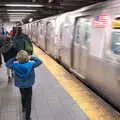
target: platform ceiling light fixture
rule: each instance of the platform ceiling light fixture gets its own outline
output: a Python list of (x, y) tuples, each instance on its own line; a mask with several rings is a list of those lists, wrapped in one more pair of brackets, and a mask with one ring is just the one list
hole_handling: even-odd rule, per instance
[(24, 13), (20, 12), (22, 13), (6, 13), (9, 15), (28, 15), (32, 13), (26, 13), (22, 12)]
[(19, 19), (10, 19), (10, 23), (11, 22), (21, 21)]
[(17, 19), (21, 20), (25, 18), (23, 17), (9, 17), (9, 19)]
[(33, 20), (33, 18), (31, 18), (30, 17), (29, 22), (32, 22)]
[(22, 20), (19, 22), (23, 25), (24, 24)]
[(48, 3), (50, 3), (54, 2), (54, 0), (48, 0)]
[(11, 12), (36, 12), (38, 10), (34, 10), (30, 9), (32, 10), (24, 9), (18, 9), (20, 10), (16, 9), (9, 9), (6, 11)]
[(5, 4), (2, 6), (11, 7), (44, 7), (44, 5), (34, 4)]
[[(11, 17), (26, 17), (26, 15), (9, 15), (10, 18)], [(6, 14), (4, 15), (2, 15), (2, 17), (7, 16), (9, 16)]]

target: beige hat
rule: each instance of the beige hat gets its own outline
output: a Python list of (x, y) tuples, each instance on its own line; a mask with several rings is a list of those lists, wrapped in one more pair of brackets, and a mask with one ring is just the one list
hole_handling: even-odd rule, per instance
[(22, 50), (18, 52), (16, 58), (19, 63), (25, 63), (29, 61), (29, 56), (27, 52), (23, 50)]

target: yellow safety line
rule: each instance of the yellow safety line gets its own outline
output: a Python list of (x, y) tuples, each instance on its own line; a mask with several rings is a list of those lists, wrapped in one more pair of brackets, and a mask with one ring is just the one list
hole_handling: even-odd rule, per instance
[(38, 47), (34, 46), (34, 50), (36, 55), (42, 60), (43, 60), (44, 65), (47, 67), (50, 72), (54, 75), (56, 79), (63, 87), (72, 97), (77, 103), (80, 107), (86, 114), (89, 118), (91, 120), (120, 120), (120, 115), (119, 113), (115, 111), (100, 98), (88, 89), (83, 83), (78, 80), (72, 75), (68, 72), (60, 65), (45, 53), (41, 50)]

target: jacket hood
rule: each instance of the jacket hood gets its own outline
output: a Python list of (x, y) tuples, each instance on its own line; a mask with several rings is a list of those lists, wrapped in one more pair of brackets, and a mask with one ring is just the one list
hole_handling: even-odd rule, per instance
[(21, 63), (16, 63), (14, 67), (15, 73), (15, 74), (21, 78), (27, 78), (31, 73), (33, 69), (33, 63), (31, 62), (27, 62), (29, 63), (19, 64)]

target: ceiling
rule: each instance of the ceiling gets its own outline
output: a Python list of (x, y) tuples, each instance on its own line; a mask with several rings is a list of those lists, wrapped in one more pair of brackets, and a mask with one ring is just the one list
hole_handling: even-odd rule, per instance
[(32, 19), (35, 20), (46, 17), (61, 13), (68, 11), (71, 11), (79, 8), (85, 6), (93, 4), (99, 2), (106, 1), (104, 0), (4, 0), (4, 3), (3, 0), (0, 0), (0, 21), (1, 23), (8, 22), (15, 22), (15, 23), (19, 21), (24, 23), (28, 22), (30, 18), (34, 18)]

